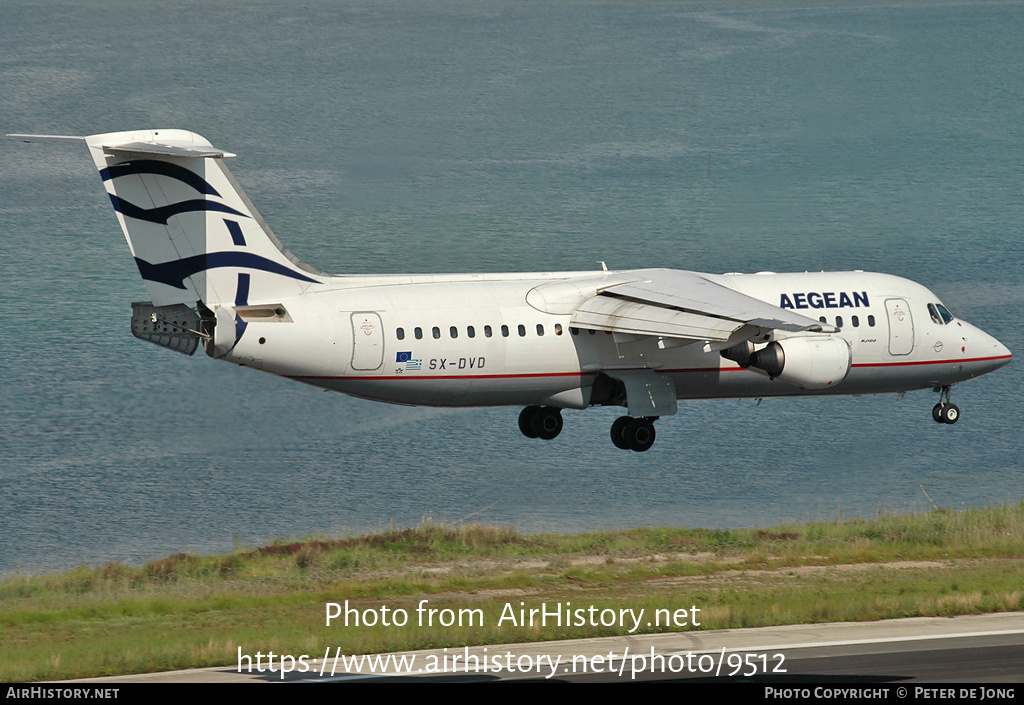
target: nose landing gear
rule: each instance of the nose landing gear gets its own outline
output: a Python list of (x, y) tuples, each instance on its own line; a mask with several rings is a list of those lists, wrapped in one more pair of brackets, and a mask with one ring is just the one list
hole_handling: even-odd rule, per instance
[(951, 390), (951, 386), (947, 385), (942, 387), (940, 394), (940, 402), (933, 407), (932, 412), (933, 419), (938, 423), (953, 424), (957, 422), (960, 416), (960, 411), (958, 406), (950, 402)]

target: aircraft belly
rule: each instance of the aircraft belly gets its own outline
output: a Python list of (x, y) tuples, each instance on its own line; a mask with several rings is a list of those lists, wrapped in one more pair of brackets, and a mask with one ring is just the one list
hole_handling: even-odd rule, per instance
[(594, 376), (577, 373), (553, 373), (545, 375), (493, 375), (465, 376), (349, 377), (332, 380), (324, 386), (357, 397), (403, 404), (422, 406), (496, 406), (540, 404), (545, 398), (591, 383)]

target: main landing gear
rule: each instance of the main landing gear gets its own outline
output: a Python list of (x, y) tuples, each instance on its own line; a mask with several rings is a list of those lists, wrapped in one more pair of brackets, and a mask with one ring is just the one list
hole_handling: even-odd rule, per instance
[(960, 412), (959, 407), (950, 402), (951, 391), (951, 387), (947, 385), (941, 388), (940, 399), (939, 403), (934, 406), (932, 412), (933, 419), (938, 423), (953, 424), (957, 422), (960, 416)]
[[(611, 429), (611, 438), (615, 446), (621, 449), (643, 452), (651, 448), (656, 438), (654, 423), (659, 417), (635, 418), (623, 415), (614, 422)], [(523, 409), (518, 420), (520, 431), (528, 438), (539, 438), (545, 440), (551, 440), (558, 436), (564, 426), (560, 408), (555, 407), (529, 406)]]
[(560, 408), (555, 407), (529, 406), (524, 408), (519, 417), (519, 427), (524, 436), (531, 438), (539, 438), (545, 440), (554, 439), (562, 431), (563, 421)]
[(614, 445), (620, 449), (641, 452), (648, 450), (654, 443), (656, 437), (654, 422), (659, 417), (650, 417), (636, 418), (624, 416), (617, 419), (611, 427), (611, 438)]

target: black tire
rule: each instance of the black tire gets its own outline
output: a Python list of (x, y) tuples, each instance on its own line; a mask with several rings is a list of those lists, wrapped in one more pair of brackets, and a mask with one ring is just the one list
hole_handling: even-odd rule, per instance
[(935, 422), (940, 423), (945, 423), (943, 419), (943, 410), (944, 404), (938, 403), (933, 407), (932, 411), (932, 415)]
[(533, 430), (532, 419), (542, 407), (538, 406), (528, 406), (523, 409), (519, 416), (518, 422), (520, 431), (528, 438), (536, 438), (538, 434)]
[(645, 418), (633, 420), (623, 434), (629, 439), (630, 449), (636, 452), (644, 452), (651, 448), (655, 442), (656, 436), (653, 422)]
[(630, 445), (626, 438), (625, 433), (626, 428), (635, 420), (631, 417), (627, 416), (623, 416), (618, 418), (613, 424), (611, 428), (611, 438), (614, 445), (618, 448), (624, 450), (630, 450)]
[(947, 424), (955, 424), (959, 419), (960, 415), (960, 411), (957, 405), (953, 404), (946, 404), (942, 410), (942, 421)]
[(555, 407), (541, 407), (533, 414), (530, 422), (531, 428), (536, 437), (545, 440), (551, 440), (558, 436), (562, 429), (563, 425), (563, 421), (560, 409)]

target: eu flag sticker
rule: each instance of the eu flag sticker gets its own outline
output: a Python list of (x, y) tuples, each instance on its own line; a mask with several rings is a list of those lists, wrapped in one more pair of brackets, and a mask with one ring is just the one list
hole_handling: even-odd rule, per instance
[(396, 357), (396, 362), (408, 362), (411, 358), (412, 354), (410, 350), (405, 352), (397, 352)]

